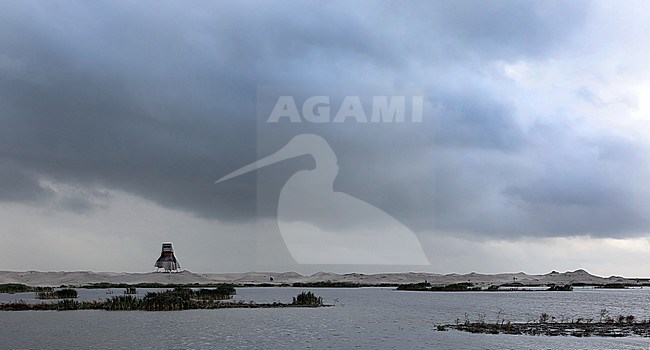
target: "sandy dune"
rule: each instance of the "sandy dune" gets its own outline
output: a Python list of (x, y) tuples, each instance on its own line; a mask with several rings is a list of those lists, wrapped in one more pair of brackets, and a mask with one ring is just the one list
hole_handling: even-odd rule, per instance
[(269, 283), (272, 276), (274, 284), (302, 282), (318, 282), (323, 281), (360, 283), (373, 285), (385, 283), (414, 283), (427, 281), (433, 284), (447, 284), (463, 282), (468, 282), (484, 286), (507, 283), (515, 281), (525, 284), (546, 284), (550, 283), (561, 284), (574, 283), (601, 284), (622, 282), (627, 283), (633, 283), (638, 280), (614, 276), (606, 278), (592, 275), (583, 270), (578, 270), (559, 273), (554, 271), (543, 275), (528, 275), (524, 273), (510, 273), (489, 275), (473, 273), (465, 274), (401, 273), (369, 274), (340, 274), (321, 272), (308, 276), (304, 276), (294, 272), (287, 272), (281, 273), (271, 272), (225, 273), (220, 274), (208, 273), (195, 273), (188, 271), (184, 271), (177, 273), (123, 273), (82, 271), (64, 272), (50, 272), (28, 271), (24, 272), (6, 271), (0, 271), (0, 283), (19, 283), (36, 286), (85, 285), (102, 282), (113, 283), (172, 283), (177, 284), (200, 283), (198, 284), (225, 282), (247, 284)]

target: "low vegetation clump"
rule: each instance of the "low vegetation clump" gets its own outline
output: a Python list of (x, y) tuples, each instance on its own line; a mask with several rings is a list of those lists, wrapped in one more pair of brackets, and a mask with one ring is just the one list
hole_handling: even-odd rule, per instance
[(79, 308), (79, 302), (75, 300), (71, 299), (63, 299), (56, 304), (57, 306), (57, 310), (63, 311), (66, 310), (78, 310)]
[(183, 287), (178, 287), (171, 290), (156, 292), (148, 292), (142, 299), (132, 296), (116, 296), (106, 301), (106, 310), (133, 310), (156, 311), (172, 311), (194, 309), (204, 309), (219, 308), (221, 306), (217, 301), (231, 298), (236, 292), (234, 288), (230, 285), (225, 285), (214, 289), (200, 289), (196, 291), (192, 289)]
[(57, 311), (80, 310), (99, 310), (103, 309), (103, 302), (92, 301), (86, 302), (81, 302), (71, 299), (64, 299), (54, 303), (45, 303), (29, 304), (23, 301), (14, 302), (5, 304), (0, 304), (0, 311)]
[(0, 284), (0, 293), (7, 293), (12, 294), (17, 293), (32, 292), (34, 288), (23, 284), (16, 284), (11, 283), (7, 284)]
[(507, 288), (518, 288), (528, 286), (533, 286), (531, 285), (524, 285), (523, 283), (519, 282), (510, 282), (512, 283), (507, 283), (500, 285), (500, 287)]
[(24, 284), (12, 283), (8, 283), (6, 284), (0, 284), (0, 293), (6, 293), (10, 294), (30, 292), (34, 292), (53, 291), (53, 287), (38, 287), (28, 286)]
[(309, 282), (296, 282), (290, 285), (293, 287), (302, 288), (357, 288), (365, 286), (355, 282), (335, 281), (331, 281), (327, 281)]
[(200, 300), (219, 300), (230, 299), (236, 292), (235, 288), (231, 285), (223, 285), (225, 286), (218, 287), (214, 289), (200, 289), (195, 292), (195, 297)]
[(481, 287), (475, 286), (471, 283), (463, 282), (465, 283), (458, 283), (450, 284), (442, 286), (433, 286), (427, 282), (420, 282), (422, 283), (405, 284), (399, 285), (396, 290), (407, 291), (423, 291), (446, 292), (473, 291), (482, 291)]
[(548, 291), (572, 291), (573, 289), (572, 285), (559, 285), (551, 284), (547, 290)]
[[(422, 291), (445, 292), (465, 292), (469, 291), (473, 292), (482, 291), (488, 292), (503, 291), (518, 291), (523, 287), (537, 287), (540, 285), (525, 285), (518, 282), (498, 285), (491, 285), (486, 288), (482, 288), (481, 286), (475, 286), (473, 283), (467, 282), (456, 283), (445, 285), (432, 286), (429, 282), (420, 282), (422, 283), (403, 284), (399, 285), (396, 290), (403, 291)], [(559, 285), (551, 284), (546, 291), (572, 291), (573, 289), (572, 285)], [(543, 291), (543, 289), (530, 290), (528, 291)]]
[(396, 289), (396, 290), (415, 291), (429, 291), (431, 288), (431, 284), (427, 282), (423, 282), (421, 283), (405, 284), (399, 285)]
[(141, 299), (140, 299), (135, 296), (131, 295), (118, 295), (105, 300), (103, 303), (102, 308), (106, 310), (113, 311), (138, 310), (140, 310)]
[(435, 286), (430, 289), (433, 291), (482, 291), (481, 287), (476, 287), (471, 283), (454, 283), (456, 284), (451, 284), (443, 286)]
[(139, 309), (149, 311), (169, 311), (186, 310), (192, 308), (199, 308), (197, 303), (192, 300), (194, 293), (190, 288), (176, 288), (172, 290), (157, 292), (148, 292), (139, 302)]
[(92, 283), (78, 287), (78, 288), (89, 289), (125, 289), (130, 287), (137, 288), (150, 288), (171, 289), (179, 287), (184, 288), (217, 288), (226, 285), (233, 286), (232, 284), (218, 283), (210, 283), (206, 284), (198, 283), (186, 283), (182, 284), (172, 283), (162, 283), (150, 282), (130, 284), (124, 283), (113, 283), (102, 282), (98, 283)]
[(608, 311), (602, 309), (598, 320), (582, 318), (569, 319), (565, 317), (557, 318), (543, 312), (537, 319), (526, 322), (512, 322), (501, 319), (494, 323), (486, 323), (484, 314), (472, 323), (467, 315), (462, 323), (458, 321), (455, 325), (445, 325), (437, 326), (437, 330), (453, 329), (466, 332), (488, 334), (532, 335), (588, 337), (592, 336), (609, 337), (623, 337), (635, 335), (645, 337), (650, 337), (650, 320), (637, 321), (635, 315), (620, 315), (616, 317), (610, 317)]
[(318, 297), (312, 292), (301, 292), (298, 296), (294, 297), (291, 304), (297, 306), (324, 306), (323, 297)]
[(37, 299), (66, 299), (77, 298), (78, 294), (76, 290), (67, 288), (66, 289), (62, 289), (54, 291), (47, 291), (37, 292)]

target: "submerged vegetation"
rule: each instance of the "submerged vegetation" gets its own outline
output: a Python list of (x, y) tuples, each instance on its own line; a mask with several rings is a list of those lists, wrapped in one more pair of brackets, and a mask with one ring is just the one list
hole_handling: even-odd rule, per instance
[(529, 335), (591, 337), (592, 336), (609, 337), (624, 337), (633, 335), (646, 337), (650, 337), (650, 320), (639, 320), (633, 315), (620, 315), (616, 317), (610, 317), (608, 311), (603, 309), (598, 320), (582, 318), (569, 319), (563, 316), (558, 318), (543, 312), (537, 319), (526, 322), (510, 322), (500, 318), (494, 323), (485, 322), (485, 315), (481, 314), (476, 321), (471, 322), (467, 314), (462, 324), (459, 319), (454, 325), (437, 325), (436, 330), (443, 331), (449, 329), (473, 333), (492, 334)]

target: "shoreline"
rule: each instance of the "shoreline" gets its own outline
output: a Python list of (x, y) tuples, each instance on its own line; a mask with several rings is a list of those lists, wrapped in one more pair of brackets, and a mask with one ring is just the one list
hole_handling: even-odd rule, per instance
[(555, 271), (541, 275), (529, 275), (524, 273), (484, 274), (473, 273), (465, 274), (452, 274), (418, 273), (414, 272), (398, 273), (365, 274), (357, 273), (340, 274), (325, 272), (321, 272), (306, 276), (293, 272), (258, 272), (211, 274), (192, 272), (188, 270), (175, 273), (128, 273), (77, 271), (42, 272), (38, 271), (0, 271), (0, 284), (23, 284), (29, 286), (57, 287), (62, 285), (80, 287), (95, 285), (129, 285), (150, 284), (173, 285), (207, 285), (227, 283), (242, 286), (279, 286), (290, 285), (310, 287), (336, 287), (395, 286), (407, 284), (428, 283), (435, 286), (441, 286), (466, 283), (484, 289), (494, 285), (540, 286), (553, 285), (596, 286), (618, 285), (629, 286), (650, 286), (650, 278), (626, 278), (618, 276), (602, 277), (593, 275), (583, 270), (569, 271), (561, 273)]

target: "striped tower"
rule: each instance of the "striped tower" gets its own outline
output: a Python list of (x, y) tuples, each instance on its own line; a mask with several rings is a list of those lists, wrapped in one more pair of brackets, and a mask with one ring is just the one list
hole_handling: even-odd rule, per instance
[(159, 269), (163, 268), (165, 272), (177, 271), (181, 267), (179, 263), (174, 254), (174, 251), (171, 242), (162, 243), (162, 251), (160, 256), (156, 262), (154, 266)]

